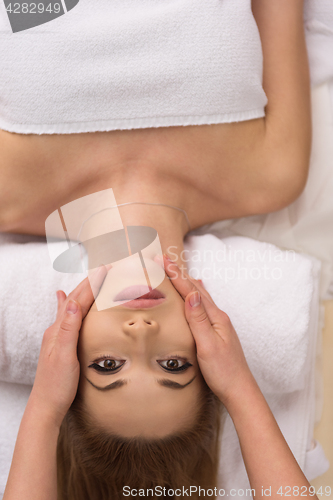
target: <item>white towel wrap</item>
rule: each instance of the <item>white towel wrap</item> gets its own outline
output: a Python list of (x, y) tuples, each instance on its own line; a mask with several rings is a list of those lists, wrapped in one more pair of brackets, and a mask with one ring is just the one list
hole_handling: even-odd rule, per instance
[(251, 0), (237, 0), (237, 9), (233, 0), (145, 0), (100, 0), (96, 2), (81, 0), (71, 11), (49, 22), (17, 33), (12, 33), (4, 4), (0, 1), (0, 128), (13, 132), (42, 134), (87, 132), (152, 127), (207, 124), (240, 121), (264, 116), (267, 99), (262, 86), (262, 51), (258, 29), (251, 10)]

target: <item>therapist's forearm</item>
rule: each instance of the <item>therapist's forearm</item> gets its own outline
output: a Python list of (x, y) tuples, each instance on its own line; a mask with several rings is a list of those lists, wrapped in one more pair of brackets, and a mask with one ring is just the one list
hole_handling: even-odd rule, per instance
[[(308, 494), (310, 485), (299, 466), (283, 436), (269, 407), (254, 378), (253, 378), (239, 390), (236, 398), (226, 403), (227, 409), (234, 423), (238, 436), (244, 461), (251, 487), (255, 492), (255, 499), (267, 498), (267, 493), (271, 492), (269, 496), (271, 500), (280, 499), (285, 497), (292, 498), (317, 498), (317, 496)], [(265, 495), (262, 490), (268, 490)]]
[(28, 401), (28, 404), (22, 419), (16, 443), (11, 467), (4, 495), (3, 500), (17, 500), (21, 498), (25, 500), (57, 500), (57, 466), (56, 459), (57, 441), (59, 433), (59, 428), (51, 418), (42, 414), (39, 409)]

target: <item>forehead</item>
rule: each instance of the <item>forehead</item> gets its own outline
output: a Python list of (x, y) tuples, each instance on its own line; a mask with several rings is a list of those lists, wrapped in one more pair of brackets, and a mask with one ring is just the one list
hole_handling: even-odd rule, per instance
[(175, 390), (160, 386), (153, 377), (129, 380), (126, 386), (104, 393), (91, 387), (85, 387), (84, 400), (89, 413), (98, 425), (110, 431), (118, 433), (126, 437), (130, 437), (138, 435), (147, 436), (155, 435), (161, 437), (168, 434), (173, 433), (193, 424), (198, 411), (202, 382), (198, 375), (191, 384), (182, 390)]

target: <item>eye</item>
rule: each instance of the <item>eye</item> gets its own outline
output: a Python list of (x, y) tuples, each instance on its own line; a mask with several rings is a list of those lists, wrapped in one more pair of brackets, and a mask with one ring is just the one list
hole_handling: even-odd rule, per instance
[(178, 372), (187, 370), (189, 367), (193, 366), (193, 365), (185, 360), (180, 359), (176, 358), (169, 358), (171, 359), (163, 360), (159, 360), (157, 361), (164, 370), (171, 372)]
[(97, 371), (104, 372), (112, 372), (116, 371), (120, 368), (125, 364), (125, 361), (121, 361), (113, 359), (104, 359), (95, 362), (89, 366), (89, 368), (93, 368)]

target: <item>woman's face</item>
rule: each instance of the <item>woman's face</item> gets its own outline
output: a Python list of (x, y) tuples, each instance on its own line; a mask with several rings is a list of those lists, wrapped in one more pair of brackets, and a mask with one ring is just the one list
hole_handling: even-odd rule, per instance
[[(125, 437), (141, 436), (146, 437), (161, 437), (178, 432), (192, 425), (198, 410), (198, 404), (203, 385), (203, 380), (198, 367), (194, 340), (184, 315), (184, 302), (167, 277), (153, 293), (161, 298), (136, 299), (111, 308), (98, 311), (95, 302), (82, 323), (79, 342), (79, 358), (81, 366), (81, 376), (79, 390), (89, 413), (100, 427)], [(122, 298), (126, 297), (126, 291), (115, 290)], [(138, 282), (133, 274), (133, 283), (138, 286), (147, 284)], [(107, 277), (112, 279), (112, 268)], [(118, 270), (114, 270), (115, 277)]]

